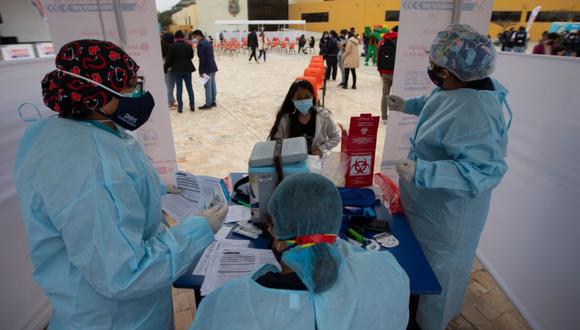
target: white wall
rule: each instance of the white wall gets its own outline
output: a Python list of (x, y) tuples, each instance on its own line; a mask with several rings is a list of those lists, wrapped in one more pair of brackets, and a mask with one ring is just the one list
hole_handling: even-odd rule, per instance
[[(217, 38), (216, 33), (218, 29), (214, 23), (217, 20), (248, 20), (248, 9), (247, 0), (239, 0), (240, 12), (235, 17), (230, 14), (228, 10), (228, 0), (196, 0), (197, 20), (197, 28), (203, 31), (207, 35), (212, 35), (216, 40)], [(241, 29), (248, 29), (247, 25), (239, 28)]]
[(513, 124), (509, 134), (508, 163), (509, 169), (501, 184), (494, 191), (490, 214), (479, 246), (478, 255), (486, 267), (507, 293), (534, 329), (577, 329), (580, 320), (580, 189), (580, 59), (501, 53), (498, 58), (496, 70), (494, 76), (505, 85), (510, 92), (508, 99), (514, 114)]
[(28, 255), (27, 239), (25, 234), (16, 192), (12, 179), (14, 160), (21, 135), (29, 124), (21, 120), (17, 111), (18, 106), (26, 101), (41, 106), (43, 105), (40, 87), (40, 81), (53, 65), (54, 59), (25, 60), (14, 62), (0, 62), (0, 98), (2, 102), (0, 109), (0, 184), (0, 221), (2, 221), (0, 232), (0, 263), (2, 271), (0, 273), (0, 329), (41, 329), (47, 324), (50, 314), (50, 307), (47, 299), (42, 292), (32, 280), (32, 266)]
[(0, 24), (0, 32), (2, 36), (17, 36), (19, 42), (36, 42), (51, 41), (51, 37), (48, 31), (48, 27), (33, 6), (31, 1), (17, 0), (0, 0), (0, 13), (2, 16), (3, 24)]

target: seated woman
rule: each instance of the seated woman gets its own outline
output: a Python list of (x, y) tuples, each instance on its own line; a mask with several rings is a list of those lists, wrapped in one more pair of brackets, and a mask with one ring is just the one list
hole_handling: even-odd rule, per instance
[(337, 146), (340, 141), (340, 133), (332, 119), (330, 111), (320, 107), (315, 106), (316, 102), (314, 95), (314, 88), (308, 81), (302, 80), (297, 80), (291, 86), (281, 107), (276, 116), (275, 122), (270, 132), (269, 137), (270, 140), (281, 138), (281, 139), (305, 136), (308, 144), (308, 151), (310, 155), (315, 155), (322, 156), (324, 151), (328, 151)]
[(191, 330), (204, 329), (319, 329), (405, 329), (408, 321), (409, 283), (407, 275), (389, 252), (367, 251), (336, 238), (342, 222), (342, 202), (336, 187), (325, 177), (311, 173), (303, 173), (290, 176), (279, 185), (269, 201), (268, 210), (272, 217), (271, 233), (275, 237), (271, 247), (282, 267), (281, 271), (272, 265), (265, 265), (250, 276), (231, 281), (204, 298), (199, 308)]

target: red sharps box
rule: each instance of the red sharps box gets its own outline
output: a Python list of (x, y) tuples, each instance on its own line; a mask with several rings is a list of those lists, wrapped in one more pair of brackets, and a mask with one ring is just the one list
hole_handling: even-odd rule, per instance
[(351, 117), (349, 132), (342, 130), (342, 136), (341, 151), (349, 156), (350, 160), (349, 167), (345, 176), (345, 186), (352, 188), (365, 187), (372, 186), (374, 170), (375, 155), (377, 136), (379, 121), (379, 116), (373, 116), (370, 114), (362, 114), (358, 117)]

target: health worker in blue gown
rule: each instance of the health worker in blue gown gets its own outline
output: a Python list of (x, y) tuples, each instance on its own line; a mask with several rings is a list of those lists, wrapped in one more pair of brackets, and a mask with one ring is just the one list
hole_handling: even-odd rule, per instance
[(119, 47), (109, 42), (93, 40), (77, 40), (64, 45), (55, 57), (56, 69), (46, 75), (42, 82), (44, 104), (58, 113), (58, 117), (40, 120), (29, 127), (22, 138), (16, 161), (14, 176), (27, 233), (30, 253), (34, 269), (33, 277), (49, 298), (54, 310), (48, 329), (173, 329), (171, 284), (214, 239), (214, 233), (222, 223), (227, 211), (215, 209), (205, 211), (202, 216), (187, 219), (175, 227), (167, 228), (162, 224), (161, 196), (166, 190), (150, 161), (139, 144), (127, 131), (135, 130), (146, 122), (154, 107), (153, 96), (143, 89), (143, 78), (138, 76), (139, 66)]
[(427, 295), (420, 298), (417, 320), (423, 330), (436, 330), (445, 329), (448, 323), (460, 313), (477, 245), (488, 214), (492, 190), (499, 184), (507, 169), (505, 161), (511, 115), (506, 99), (507, 91), (500, 83), (490, 77), (495, 65), (496, 53), (490, 40), (467, 25), (451, 25), (437, 34), (430, 48), (428, 75), (437, 87), (428, 95), (404, 100), (396, 96), (387, 97), (390, 109), (419, 117), (407, 159), (399, 161), (396, 168), (400, 178), (401, 200), (411, 226), (443, 289), (441, 295)]
[(281, 270), (272, 265), (264, 265), (253, 274), (227, 283), (204, 298), (198, 310), (191, 330), (226, 330), (294, 329), (298, 330), (405, 329), (408, 322), (409, 278), (389, 251), (368, 251), (337, 238), (342, 220), (342, 203), (338, 190), (329, 180), (318, 174), (304, 173), (290, 176), (277, 187), (269, 202), (268, 211), (272, 216), (272, 223), (269, 229), (274, 238), (272, 249), (281, 265)]

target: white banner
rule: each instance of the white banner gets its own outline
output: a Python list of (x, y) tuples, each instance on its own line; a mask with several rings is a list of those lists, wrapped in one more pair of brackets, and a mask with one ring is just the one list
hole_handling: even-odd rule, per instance
[[(140, 75), (144, 75), (146, 89), (151, 92), (156, 101), (156, 106), (148, 122), (141, 128), (137, 130), (137, 137), (163, 180), (168, 183), (172, 183), (172, 173), (177, 170), (176, 156), (167, 104), (162, 60), (155, 2), (146, 0), (122, 0), (121, 5), (127, 43), (125, 50), (140, 66)], [(101, 0), (102, 26), (99, 18), (99, 8), (96, 0), (44, 0), (49, 25), (49, 29), (56, 49), (68, 42), (77, 39), (104, 39), (101, 26), (105, 28), (106, 40), (113, 42), (120, 45), (112, 0)]]
[(30, 59), (35, 58), (34, 47), (30, 44), (15, 44), (13, 45), (9, 45), (1, 47), (2, 58), (7, 61), (16, 60), (26, 59)]
[(531, 13), (527, 23), (526, 31), (529, 32), (542, 7), (540, 6), (536, 6)]
[[(426, 53), (437, 32), (443, 29), (452, 22), (453, 0), (402, 0), (401, 4), (394, 80), (391, 94), (407, 98), (428, 94), (434, 87), (427, 74), (428, 60), (428, 54)], [(381, 172), (397, 182), (398, 178), (395, 169), (396, 160), (407, 157), (410, 145), (410, 138), (414, 135), (417, 117), (392, 112), (389, 116), (381, 166)], [(492, 5), (493, 0), (464, 0), (462, 10), (461, 23), (468, 24), (486, 35), (491, 15)]]

